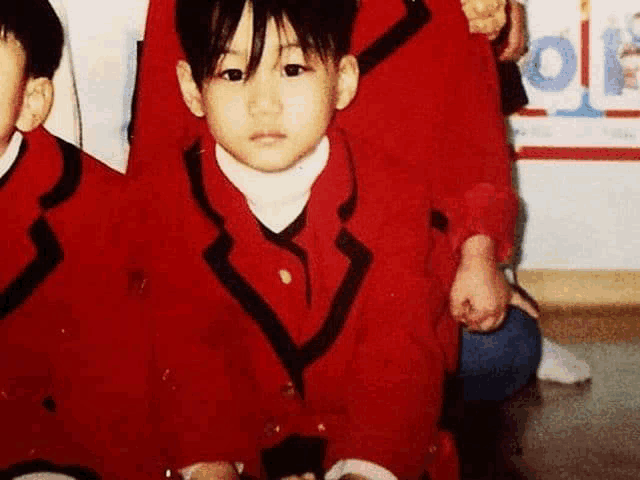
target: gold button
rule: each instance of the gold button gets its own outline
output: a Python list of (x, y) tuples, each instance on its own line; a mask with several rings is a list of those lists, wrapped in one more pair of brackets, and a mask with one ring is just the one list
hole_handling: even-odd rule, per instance
[(432, 444), (429, 448), (428, 450), (430, 454), (435, 454), (437, 450), (437, 446), (434, 444)]
[(324, 423), (319, 423), (321, 424), (318, 424), (317, 428), (319, 432), (325, 432), (326, 430), (326, 425), (325, 427)]
[(288, 382), (280, 388), (281, 394), (283, 397), (288, 398), (295, 396), (296, 392), (295, 388), (292, 382)]
[(279, 433), (281, 429), (281, 427), (277, 424), (272, 422), (268, 422), (265, 426), (264, 430), (266, 435), (268, 436), (272, 436)]
[(287, 270), (286, 269), (282, 269), (278, 271), (281, 280), (285, 285), (289, 285), (292, 281), (292, 277), (291, 273)]

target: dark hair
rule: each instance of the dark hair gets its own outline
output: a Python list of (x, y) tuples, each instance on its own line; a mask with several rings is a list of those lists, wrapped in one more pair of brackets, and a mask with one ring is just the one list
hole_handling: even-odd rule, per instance
[(176, 26), (181, 45), (191, 68), (194, 81), (201, 87), (204, 80), (212, 76), (218, 62), (234, 36), (241, 18), (245, 4), (250, 3), (253, 8), (253, 36), (246, 78), (250, 78), (259, 65), (263, 52), (268, 21), (273, 18), (281, 30), (287, 20), (293, 28), (305, 56), (310, 52), (317, 53), (325, 63), (329, 58), (338, 59), (349, 52), (352, 31), (357, 9), (358, 0), (176, 0)]
[(26, 60), (25, 75), (30, 78), (45, 77), (52, 78), (60, 62), (64, 38), (62, 26), (56, 14), (48, 0), (0, 0), (0, 39), (5, 41), (12, 37), (20, 43), (26, 54)]

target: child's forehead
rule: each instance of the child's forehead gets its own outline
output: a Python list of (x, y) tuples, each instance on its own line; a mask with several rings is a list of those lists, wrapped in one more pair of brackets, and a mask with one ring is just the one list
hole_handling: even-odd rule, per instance
[[(282, 18), (277, 18), (271, 15), (266, 19), (267, 23), (264, 40), (265, 44), (272, 43), (279, 47), (280, 49), (300, 46), (297, 33), (288, 18), (284, 14)], [(247, 53), (253, 42), (254, 29), (253, 26), (253, 15), (250, 7), (245, 9), (241, 19), (236, 29), (227, 46), (227, 50), (231, 52), (235, 51)]]
[(0, 45), (6, 53), (10, 53), (14, 55), (17, 59), (19, 58), (22, 62), (26, 56), (26, 51), (21, 43), (12, 32), (8, 32), (5, 27), (0, 27)]

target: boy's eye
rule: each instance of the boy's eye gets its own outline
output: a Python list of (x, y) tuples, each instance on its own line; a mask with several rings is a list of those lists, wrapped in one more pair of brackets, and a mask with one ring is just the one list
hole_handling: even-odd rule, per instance
[(235, 82), (243, 80), (243, 74), (242, 70), (238, 69), (228, 69), (221, 72), (220, 76), (225, 79), (230, 81)]
[(284, 68), (284, 70), (285, 76), (289, 77), (293, 77), (301, 75), (303, 72), (307, 70), (304, 66), (297, 64), (287, 64)]

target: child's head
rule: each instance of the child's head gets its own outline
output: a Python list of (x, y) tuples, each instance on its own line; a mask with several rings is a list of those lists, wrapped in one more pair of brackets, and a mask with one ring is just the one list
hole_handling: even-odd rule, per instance
[(61, 24), (48, 0), (12, 0), (0, 2), (0, 153), (3, 153), (16, 128), (27, 132), (37, 127), (45, 120), (51, 106), (53, 95), (52, 78), (61, 58), (63, 42), (63, 32)]
[(357, 60), (349, 53), (351, 32), (357, 8), (357, 0), (177, 0), (176, 15), (177, 29), (187, 60), (178, 62), (177, 71), (183, 97), (191, 112), (200, 117), (204, 116), (215, 140), (239, 161), (255, 169), (268, 172), (286, 169), (313, 150), (325, 133), (335, 110), (345, 108), (355, 96), (358, 82)]

